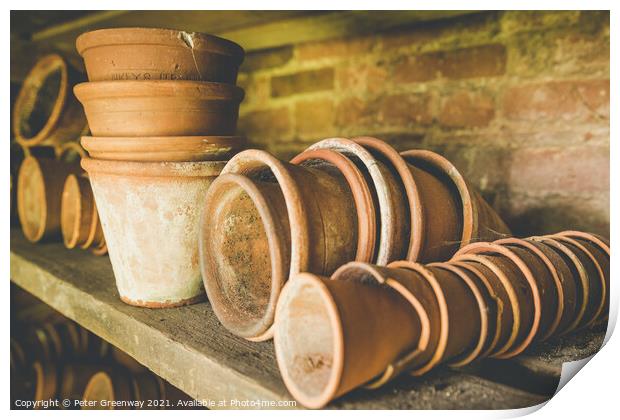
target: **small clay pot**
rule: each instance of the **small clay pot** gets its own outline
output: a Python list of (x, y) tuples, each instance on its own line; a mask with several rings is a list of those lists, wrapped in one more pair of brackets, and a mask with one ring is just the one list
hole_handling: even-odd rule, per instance
[(200, 210), (200, 204), (210, 184), (224, 166), (224, 162), (134, 162), (97, 160), (84, 158), (81, 165), (88, 173), (109, 251), (118, 289), (122, 300), (128, 304), (156, 308), (178, 306), (198, 301), (204, 298), (198, 260), (198, 237)]
[(407, 211), (407, 203), (406, 198), (401, 189), (397, 177), (379, 160), (372, 156), (370, 152), (360, 145), (351, 140), (343, 138), (330, 138), (318, 142), (309, 147), (308, 150), (327, 149), (338, 151), (348, 157), (358, 168), (364, 176), (372, 194), (377, 217), (378, 234), (373, 262), (379, 265), (384, 265), (391, 261), (405, 258), (407, 254), (409, 232), (407, 227), (409, 223)]
[(224, 136), (189, 136), (185, 137), (82, 137), (81, 143), (92, 158), (106, 160), (144, 161), (148, 162), (169, 161), (209, 161), (226, 160), (245, 148), (246, 142), (244, 137)]
[(32, 366), (35, 374), (35, 386), (34, 401), (44, 401), (56, 398), (58, 390), (58, 368), (55, 362), (42, 360), (40, 361), (35, 361)]
[(396, 360), (389, 364), (382, 374), (365, 385), (366, 388), (373, 389), (378, 388), (396, 377), (401, 373), (416, 367), (416, 362), (424, 351), (429, 347), (431, 336), (431, 322), (425, 308), (437, 308), (436, 299), (431, 287), (426, 284), (420, 285), (415, 282), (410, 282), (406, 280), (412, 276), (408, 270), (383, 267), (361, 262), (351, 262), (342, 266), (330, 277), (335, 280), (354, 281), (384, 284), (392, 288), (410, 303), (412, 310), (416, 313), (420, 323), (417, 343), (411, 343), (410, 349)]
[[(568, 324), (563, 328), (559, 328), (556, 334), (563, 335), (573, 331), (581, 324), (584, 318), (590, 297), (590, 289), (588, 275), (586, 269), (576, 253), (566, 244), (548, 236), (543, 236), (539, 237), (533, 237), (526, 239), (529, 241), (540, 242), (552, 248), (564, 261), (569, 268), (574, 286), (575, 290), (575, 302), (576, 300), (574, 315)], [(565, 321), (563, 324), (569, 322)]]
[(72, 93), (72, 86), (83, 78), (58, 54), (51, 54), (40, 59), (25, 78), (14, 105), (12, 114), (14, 135), (17, 142), (26, 147), (41, 145), (57, 146), (62, 143), (75, 140), (88, 131), (85, 115), (81, 106)]
[(547, 256), (538, 246), (539, 244), (533, 243), (517, 238), (507, 238), (496, 241), (495, 243), (506, 247), (518, 254), (522, 258), (534, 275), (540, 295), (542, 305), (540, 327), (535, 339), (546, 339), (554, 333), (560, 323), (564, 306), (563, 288), (555, 267), (552, 262)]
[[(443, 362), (449, 362), (471, 352), (478, 341), (480, 333), (480, 324), (479, 311), (476, 299), (473, 293), (457, 274), (444, 268), (430, 265), (426, 267), (420, 264), (407, 261), (396, 261), (389, 264), (388, 268), (398, 268), (408, 270), (416, 274), (429, 284), (434, 292), (439, 311), (439, 321), (433, 322), (432, 311), (427, 309), (431, 323), (431, 339), (426, 351), (416, 358), (417, 366), (410, 373), (416, 376), (424, 374), (437, 365)], [(406, 280), (401, 280), (411, 282), (411, 276)]]
[(564, 231), (556, 234), (560, 236), (571, 237), (571, 238), (585, 240), (594, 244), (600, 248), (609, 258), (610, 256), (610, 245), (609, 240), (601, 236), (596, 234), (577, 231)]
[(489, 343), (489, 326), (495, 327), (495, 319), (490, 320), (490, 314), (492, 314), (491, 303), (492, 299), (481, 279), (472, 272), (449, 263), (431, 263), (428, 267), (435, 267), (449, 271), (458, 276), (467, 286), (475, 298), (477, 304), (478, 314), (478, 318), (474, 320), (474, 324), (479, 325), (479, 336), (473, 347), (459, 357), (452, 360), (450, 364), (451, 367), (459, 367), (470, 363), (479, 357), (485, 347), (485, 344)]
[(292, 159), (291, 163), (321, 170), (326, 171), (333, 176), (343, 177), (348, 185), (354, 200), (357, 216), (357, 243), (355, 261), (368, 262), (372, 261), (376, 239), (376, 215), (371, 192), (360, 170), (344, 155), (336, 151), (324, 149), (304, 151)]
[(62, 194), (61, 205), (61, 229), (65, 246), (70, 249), (83, 245), (88, 239), (93, 221), (93, 217), (96, 211), (94, 207), (94, 200), (89, 180), (85, 177), (80, 175), (70, 174), (66, 179)]
[(111, 401), (130, 401), (134, 399), (132, 388), (131, 376), (128, 372), (121, 368), (107, 367), (93, 375), (88, 382), (82, 395), (82, 401), (86, 402), (95, 403), (95, 406), (87, 404), (82, 408), (87, 409), (115, 409), (109, 404), (103, 405), (102, 402), (107, 403)]
[(244, 57), (244, 51), (240, 46), (230, 41), (214, 36), (201, 33), (152, 28), (111, 28), (92, 31), (81, 34), (76, 41), (76, 47), (79, 53), (84, 59), (87, 73), (90, 81), (116, 80), (190, 80), (218, 82), (235, 84), (239, 67)]
[(63, 406), (60, 408), (69, 409), (73, 409), (80, 408), (74, 403), (81, 399), (87, 385), (94, 374), (100, 370), (100, 367), (94, 365), (79, 363), (81, 364), (73, 364), (75, 363), (63, 366), (59, 376), (59, 380), (58, 397), (63, 400), (67, 400), (71, 403), (67, 406)]
[(589, 327), (598, 319), (605, 316), (603, 312), (605, 310), (608, 292), (607, 285), (609, 282), (609, 275), (605, 271), (609, 272), (609, 265), (605, 265), (605, 270), (598, 260), (605, 261), (605, 256), (595, 245), (585, 241), (584, 242), (568, 237), (557, 235), (548, 235), (566, 245), (578, 256), (588, 274), (589, 288), (589, 298), (585, 315), (579, 328)]
[(221, 174), (212, 184), (205, 197), (199, 234), (200, 265), (205, 288), (213, 310), (224, 327), (238, 336), (255, 341), (267, 340), (273, 336), (273, 323), (276, 305), (281, 289), (288, 278), (291, 267), (291, 229), (283, 190), (287, 190), (287, 196), (291, 196), (291, 191), (297, 191), (295, 184), (255, 181), (248, 177), (232, 173)]
[(382, 374), (388, 365), (410, 350), (412, 345), (419, 340), (420, 322), (410, 303), (388, 286), (345, 279), (331, 280), (307, 273), (300, 273), (285, 285), (277, 307), (274, 340), (277, 361), (285, 384), (293, 397), (305, 406), (311, 408), (321, 408), (334, 399)]
[(499, 266), (509, 280), (515, 285), (514, 289), (519, 298), (520, 316), (518, 320), (519, 330), (515, 343), (510, 347), (505, 347), (493, 355), (497, 358), (506, 358), (513, 357), (522, 352), (531, 344), (540, 327), (542, 307), (541, 294), (535, 277), (542, 274), (537, 270), (533, 272), (523, 259), (531, 263), (529, 255), (521, 250), (511, 249), (500, 245), (483, 242), (470, 244), (460, 249), (455, 256), (470, 254), (485, 254)]
[(462, 233), (460, 247), (476, 241), (490, 241), (511, 235), (510, 231), (503, 221), (481, 196), (476, 189), (472, 187), (454, 165), (441, 155), (428, 150), (409, 150), (401, 153), (407, 162), (434, 175), (443, 181), (452, 183), (453, 197), (461, 201), (458, 206), (462, 206)]
[(107, 81), (83, 83), (76, 85), (74, 89), (75, 94), (84, 107), (92, 135), (98, 137), (142, 137), (165, 136), (229, 136), (235, 134), (239, 105), (244, 95), (243, 90), (235, 86), (217, 83), (182, 81)]
[[(251, 311), (251, 317), (232, 317), (229, 324), (225, 320), (227, 312), (234, 311), (226, 302), (212, 305), (216, 314), (228, 329), (236, 334), (249, 339), (260, 340), (271, 338), (271, 330), (265, 330), (282, 283), (281, 275), (287, 272), (291, 275), (304, 271), (328, 275), (341, 265), (355, 258), (358, 228), (354, 199), (344, 177), (314, 168), (308, 168), (280, 161), (266, 152), (255, 150), (247, 150), (234, 156), (222, 171), (222, 175), (231, 174), (242, 175), (247, 181), (230, 178), (216, 181), (207, 195), (203, 215), (200, 241), (202, 252), (201, 262), (207, 293), (211, 302), (217, 302), (216, 291), (223, 286), (247, 290), (247, 306), (260, 301), (266, 317), (258, 316), (263, 310)], [(274, 217), (268, 215), (263, 195), (251, 181), (269, 181), (279, 186), (282, 196), (276, 198), (280, 206), (286, 206), (290, 238), (289, 254), (270, 252), (269, 236)], [(254, 220), (262, 219), (263, 223), (248, 228), (246, 218)], [(252, 232), (253, 246), (246, 246), (248, 229)], [(243, 205), (243, 215), (234, 208)], [(284, 247), (282, 239), (273, 239), (281, 244), (280, 249)], [(231, 271), (242, 274), (231, 277)], [(237, 219), (231, 219), (231, 214), (238, 214)], [(285, 216), (278, 214), (281, 223)]]
[(81, 172), (78, 164), (71, 164), (52, 158), (37, 158), (33, 156), (27, 156), (24, 160), (19, 171), (17, 189), (17, 204), (19, 218), (24, 236), (31, 242), (56, 239), (60, 235), (61, 209), (61, 198), (65, 180), (68, 175)]

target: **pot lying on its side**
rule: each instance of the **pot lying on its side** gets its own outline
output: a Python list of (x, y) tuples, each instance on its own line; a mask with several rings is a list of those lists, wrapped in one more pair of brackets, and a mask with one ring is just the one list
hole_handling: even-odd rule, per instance
[(239, 67), (244, 57), (244, 50), (235, 43), (218, 37), (201, 33), (155, 28), (110, 28), (87, 32), (79, 36), (76, 41), (77, 52), (83, 57), (88, 75), (90, 81), (119, 80), (192, 80), (235, 84)]
[(99, 82), (82, 83), (74, 87), (75, 94), (83, 105), (93, 136), (110, 137), (192, 136), (229, 136), (235, 134), (239, 105), (244, 95), (243, 90), (235, 86), (217, 83), (184, 81), (107, 81)]
[(109, 251), (118, 290), (123, 301), (136, 306), (157, 307), (168, 307), (184, 305), (203, 299), (204, 295), (198, 261), (198, 234), (201, 203), (209, 186), (224, 166), (224, 162), (132, 162), (83, 159), (82, 166), (88, 173)]

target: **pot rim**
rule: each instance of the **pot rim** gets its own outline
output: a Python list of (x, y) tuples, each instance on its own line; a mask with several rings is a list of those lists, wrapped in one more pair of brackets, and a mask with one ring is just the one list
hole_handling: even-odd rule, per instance
[(541, 340), (546, 340), (554, 334), (560, 324), (564, 309), (564, 292), (562, 283), (560, 279), (556, 268), (553, 263), (544, 252), (535, 245), (525, 240), (517, 238), (505, 238), (494, 241), (495, 244), (502, 245), (512, 245), (523, 248), (532, 252), (541, 259), (551, 274), (555, 286), (558, 299), (556, 313), (554, 318), (544, 335), (539, 336)]
[[(13, 109), (13, 124), (16, 141), (24, 146), (34, 146), (46, 139), (59, 122), (60, 117), (68, 98), (68, 69), (67, 64), (63, 58), (57, 54), (49, 54), (40, 59), (30, 71), (24, 80), (23, 85), (18, 94)], [(22, 135), (20, 121), (21, 117), (20, 110), (25, 102), (29, 101), (26, 95), (31, 91), (33, 85), (37, 85), (56, 68), (59, 68), (61, 72), (60, 85), (52, 110), (44, 126), (32, 137), (26, 138)]]
[(97, 173), (112, 175), (120, 175), (130, 177), (154, 177), (169, 178), (208, 177), (217, 176), (227, 163), (223, 161), (183, 162), (143, 162), (123, 161), (103, 160), (88, 158), (82, 158), (81, 163), (82, 168), (90, 174)]
[(585, 232), (566, 230), (568, 231), (563, 231), (556, 234), (555, 235), (564, 237), (568, 237), (586, 240), (596, 245), (610, 258), (610, 247), (609, 243), (605, 239), (605, 238), (599, 235)]
[(474, 210), (474, 197), (470, 187), (465, 179), (458, 169), (445, 157), (433, 151), (421, 149), (411, 149), (400, 153), (408, 163), (410, 159), (420, 159), (436, 168), (449, 178), (458, 191), (462, 209), (462, 219), (463, 223), (461, 237), (461, 247), (469, 244), (473, 239), (473, 235), (478, 229), (478, 214)]
[[(265, 198), (253, 180), (248, 177), (232, 173), (227, 173), (216, 178), (209, 188), (206, 194), (201, 214), (199, 238), (199, 252), (204, 286), (214, 311), (225, 328), (239, 336), (254, 341), (262, 341), (271, 337), (277, 301), (288, 276), (286, 264), (280, 264), (286, 251), (285, 246), (279, 238), (281, 238), (272, 206)], [(228, 191), (231, 184), (242, 189), (250, 198), (261, 219), (262, 228), (265, 232), (269, 249), (271, 272), (270, 296), (263, 314), (255, 323), (252, 319), (247, 328), (238, 328), (237, 324), (229, 322), (227, 318), (223, 320), (219, 317), (220, 310), (215, 311), (215, 307), (225, 308), (223, 312), (232, 312), (239, 314), (221, 290), (220, 283), (212, 264), (205, 264), (205, 261), (211, 261), (206, 243), (210, 243), (206, 226), (206, 220), (214, 213), (210, 211), (211, 206), (218, 204), (218, 193)], [(207, 278), (217, 280), (214, 282), (205, 281)]]
[(239, 153), (229, 160), (222, 170), (221, 174), (234, 173), (246, 176), (256, 170), (267, 169), (274, 175), (281, 189), (285, 199), (291, 234), (291, 249), (289, 279), (296, 274), (307, 270), (309, 262), (309, 232), (308, 219), (299, 188), (284, 163), (272, 155), (265, 151), (254, 149), (249, 149)]
[(279, 345), (279, 329), (275, 327), (274, 341), (276, 358), (282, 378), (287, 388), (294, 398), (309, 408), (322, 408), (334, 398), (340, 384), (344, 370), (344, 332), (342, 326), (342, 321), (336, 304), (328, 288), (319, 277), (313, 274), (304, 272), (298, 274), (290, 281), (285, 284), (281, 294), (282, 298), (278, 300), (276, 311), (276, 323), (277, 325), (289, 289), (304, 282), (309, 285), (316, 288), (325, 304), (329, 319), (333, 340), (333, 359), (329, 378), (326, 386), (318, 396), (312, 397), (306, 395), (298, 388), (296, 383), (290, 375), (281, 351), (278, 351)]
[(96, 238), (98, 228), (101, 222), (100, 222), (97, 208), (96, 204), (93, 193), (93, 206), (91, 220), (91, 224), (88, 236), (86, 241), (81, 245), (81, 249), (88, 249), (94, 242)]
[(478, 305), (480, 320), (480, 331), (478, 341), (472, 350), (468, 353), (462, 354), (454, 358), (449, 364), (452, 367), (459, 367), (467, 364), (476, 359), (482, 351), (487, 339), (489, 330), (488, 307), (478, 287), (468, 274), (464, 270), (459, 267), (451, 265), (445, 262), (437, 262), (426, 265), (429, 267), (435, 267), (447, 270), (458, 276), (467, 286), (471, 290)]
[(345, 155), (354, 155), (367, 169), (373, 185), (368, 185), (373, 195), (373, 200), (376, 196), (377, 203), (379, 208), (377, 213), (379, 228), (379, 234), (377, 238), (373, 262), (379, 265), (385, 265), (392, 260), (391, 255), (394, 251), (394, 247), (391, 240), (395, 235), (395, 229), (393, 225), (384, 221), (395, 219), (395, 208), (388, 198), (387, 180), (380, 170), (378, 166), (379, 161), (373, 157), (371, 153), (354, 141), (343, 137), (333, 137), (324, 139), (310, 146), (307, 150), (324, 149), (328, 149), (335, 150)]
[(336, 167), (343, 175), (352, 193), (356, 208), (358, 229), (357, 236), (356, 261), (370, 262), (373, 258), (376, 239), (376, 226), (375, 224), (376, 216), (371, 194), (369, 188), (364, 179), (361, 173), (351, 160), (341, 153), (330, 149), (317, 149), (313, 150), (307, 150), (302, 152), (293, 158), (290, 162), (298, 165), (309, 160), (322, 160)]
[[(83, 192), (76, 174), (69, 174), (65, 180), (61, 197), (61, 209), (60, 213), (61, 227), (61, 232), (63, 237), (63, 241), (66, 248), (71, 249), (75, 248), (78, 244), (79, 238), (79, 230), (82, 220), (82, 200)], [(66, 236), (66, 232), (63, 226), (64, 203), (65, 194), (69, 194), (68, 188), (74, 188), (78, 195), (74, 197), (73, 203), (70, 204), (73, 208), (75, 216), (70, 226), (71, 234)]]
[(580, 328), (586, 328), (595, 323), (600, 316), (605, 306), (606, 296), (608, 292), (606, 285), (605, 276), (601, 266), (595, 256), (581, 243), (577, 240), (572, 238), (558, 235), (548, 235), (551, 237), (561, 242), (569, 243), (581, 250), (592, 262), (598, 274), (601, 286), (601, 300), (590, 321), (589, 321)]
[[(160, 45), (196, 49), (233, 57), (238, 60), (237, 66), (243, 61), (245, 51), (240, 45), (232, 41), (217, 36), (199, 32), (190, 32), (165, 28), (129, 27), (122, 27), (118, 28), (106, 28), (89, 31), (78, 36), (76, 40), (76, 48), (81, 57), (88, 49), (106, 46), (131, 45)], [(189, 44), (198, 41), (195, 45)]]
[(502, 352), (501, 350), (493, 356), (497, 358), (506, 358), (513, 357), (523, 352), (532, 342), (540, 327), (541, 312), (542, 304), (539, 289), (533, 274), (525, 262), (513, 251), (504, 246), (487, 242), (476, 242), (468, 245), (460, 249), (455, 255), (470, 253), (481, 253), (488, 252), (502, 255), (510, 260), (522, 273), (530, 287), (534, 309), (534, 316), (530, 330), (522, 342), (518, 343)]
[(245, 93), (243, 89), (235, 85), (223, 83), (182, 80), (117, 80), (113, 81), (105, 81), (85, 82), (77, 84), (73, 87), (74, 94), (82, 104), (94, 100), (130, 98), (163, 98), (167, 97), (206, 101), (230, 101), (238, 104), (243, 100)]
[(420, 336), (417, 343), (412, 350), (391, 363), (382, 374), (365, 385), (367, 389), (376, 389), (389, 381), (402, 371), (407, 369), (407, 364), (413, 360), (428, 347), (430, 339), (430, 319), (425, 309), (415, 295), (394, 278), (382, 274), (375, 265), (368, 263), (354, 261), (343, 265), (332, 274), (331, 279), (338, 280), (340, 275), (345, 271), (351, 269), (358, 269), (372, 275), (372, 277), (377, 283), (386, 285), (392, 288), (411, 304), (420, 320)]
[(415, 272), (427, 282), (433, 290), (436, 298), (439, 309), (440, 332), (437, 346), (430, 360), (425, 364), (410, 371), (410, 375), (415, 376), (419, 376), (429, 371), (440, 362), (447, 347), (449, 335), (449, 315), (447, 303), (441, 287), (434, 274), (423, 265), (409, 261), (400, 260), (392, 262), (387, 265), (388, 268), (398, 268), (407, 269)]
[[(42, 239), (45, 233), (45, 227), (47, 223), (47, 215), (48, 217), (46, 194), (45, 178), (39, 160), (32, 155), (28, 155), (23, 160), (18, 173), (17, 188), (17, 208), (21, 226), (25, 237), (31, 242), (37, 242)], [(32, 171), (39, 172), (42, 183), (37, 199), (41, 205), (41, 214), (39, 214), (39, 224), (38, 229), (23, 221), (27, 220), (24, 199), (25, 190), (22, 184), (25, 182), (25, 171), (28, 166), (32, 166)]]
[(356, 142), (364, 147), (382, 155), (393, 165), (401, 179), (408, 201), (408, 207), (410, 223), (409, 241), (407, 253), (407, 259), (414, 261), (417, 260), (425, 240), (425, 216), (421, 203), (421, 199), (415, 179), (409, 169), (409, 165), (401, 155), (391, 146), (386, 142), (376, 138), (367, 136), (354, 137), (352, 141)]
[(192, 150), (201, 146), (234, 145), (244, 146), (248, 140), (242, 136), (180, 136), (138, 137), (106, 137), (82, 136), (80, 142), (81, 146), (87, 151), (104, 152), (142, 152), (147, 148), (150, 150), (177, 150), (191, 147)]
[(577, 256), (570, 249), (560, 242), (553, 238), (546, 236), (533, 236), (526, 239), (544, 243), (550, 246), (554, 249), (558, 250), (560, 254), (565, 255), (573, 264), (579, 276), (579, 280), (581, 287), (581, 301), (577, 312), (575, 315), (575, 319), (562, 331), (558, 332), (558, 335), (563, 335), (572, 331), (577, 327), (584, 317), (590, 292), (589, 287), (588, 276), (585, 268)]

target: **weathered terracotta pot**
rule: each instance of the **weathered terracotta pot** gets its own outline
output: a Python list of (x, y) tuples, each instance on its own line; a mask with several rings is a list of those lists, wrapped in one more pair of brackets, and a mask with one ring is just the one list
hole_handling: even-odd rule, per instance
[(416, 362), (421, 354), (428, 348), (431, 337), (431, 322), (425, 308), (436, 308), (436, 299), (431, 287), (425, 283), (421, 286), (415, 282), (410, 282), (406, 280), (412, 276), (408, 270), (384, 267), (360, 262), (350, 262), (340, 267), (332, 276), (333, 280), (356, 281), (384, 284), (392, 288), (410, 303), (412, 311), (416, 313), (419, 320), (419, 328), (418, 339), (416, 343), (411, 343), (409, 351), (399, 356), (399, 358), (388, 365), (382, 374), (366, 384), (366, 388), (374, 389), (383, 385), (405, 371), (409, 371), (416, 366)]
[(291, 231), (283, 189), (292, 188), (296, 192), (296, 185), (263, 181), (255, 181), (248, 177), (231, 173), (221, 174), (213, 183), (206, 194), (199, 234), (200, 262), (205, 288), (212, 308), (225, 328), (242, 337), (258, 341), (272, 337), (276, 303), (281, 289), (289, 276), (291, 253)]
[(234, 135), (238, 114), (239, 105), (244, 95), (243, 90), (235, 86), (217, 83), (182, 81), (109, 81), (77, 84), (74, 89), (75, 94), (83, 105), (93, 136), (108, 137), (196, 136), (227, 136)]
[[(222, 175), (208, 191), (203, 212), (201, 235), (201, 264), (207, 293), (217, 316), (228, 329), (243, 337), (256, 340), (269, 339), (272, 335), (271, 328), (267, 329), (284, 278), (302, 271), (330, 274), (341, 265), (356, 258), (357, 220), (354, 200), (345, 180), (321, 170), (294, 165), (277, 159), (266, 152), (255, 150), (247, 150), (234, 156), (222, 171)], [(290, 246), (284, 248), (286, 240), (282, 234), (273, 231), (271, 225), (276, 225), (274, 216), (283, 224), (284, 214), (269, 215), (269, 210), (264, 207), (265, 198), (254, 182), (260, 180), (279, 185), (282, 195), (274, 198), (279, 208), (285, 206), (288, 217), (288, 229), (282, 229), (290, 232)], [(232, 290), (243, 288), (247, 293), (245, 305), (259, 305), (263, 310), (253, 310), (251, 317), (226, 316), (233, 310), (226, 299), (219, 305), (221, 285)], [(264, 222), (247, 228), (246, 218)], [(249, 248), (246, 236), (250, 230), (255, 240)], [(244, 181), (237, 178), (223, 178), (228, 174), (237, 174), (248, 180)], [(239, 212), (234, 209), (242, 205), (244, 214), (231, 218)], [(281, 249), (276, 253), (270, 241)], [(231, 272), (239, 273), (232, 277)]]
[(275, 347), (277, 360), (284, 382), (294, 398), (308, 408), (321, 408), (330, 401), (382, 374), (388, 365), (405, 352), (410, 351), (412, 344), (418, 342), (420, 329), (419, 319), (408, 301), (386, 285), (341, 279), (331, 280), (307, 273), (300, 273), (285, 285), (276, 311)]
[(404, 227), (408, 232), (409, 241), (407, 255), (407, 260), (425, 262), (445, 260), (452, 256), (458, 247), (462, 226), (462, 217), (458, 204), (453, 198), (448, 186), (425, 170), (416, 167), (406, 162), (400, 154), (385, 142), (371, 137), (360, 137), (353, 139), (367, 149), (394, 173), (401, 189), (401, 194), (407, 196), (408, 206), (409, 223)]
[(34, 401), (43, 401), (56, 398), (58, 390), (58, 367), (55, 362), (42, 360), (40, 361), (35, 361), (32, 366), (35, 374), (35, 386)]
[(479, 254), (485, 254), (505, 273), (507, 278), (515, 285), (514, 289), (518, 297), (520, 315), (518, 319), (519, 329), (516, 340), (511, 347), (506, 346), (492, 356), (498, 358), (506, 358), (513, 357), (522, 352), (531, 344), (540, 327), (542, 307), (541, 294), (535, 277), (542, 274), (537, 270), (533, 271), (524, 260), (531, 262), (528, 254), (520, 250), (512, 249), (500, 245), (483, 242), (469, 244), (461, 249), (454, 255)]
[[(590, 326), (598, 319), (605, 316), (603, 313), (606, 305), (607, 285), (609, 277), (597, 259), (604, 260), (604, 254), (593, 244), (568, 237), (557, 235), (548, 235), (566, 245), (578, 256), (588, 274), (589, 290), (589, 297), (582, 325), (577, 328), (582, 328)], [(606, 265), (607, 273), (610, 266)]]
[(384, 265), (391, 261), (406, 258), (408, 243), (408, 219), (406, 198), (399, 186), (397, 178), (392, 173), (382, 162), (372, 156), (370, 152), (352, 140), (341, 138), (330, 138), (318, 142), (309, 147), (308, 150), (327, 149), (338, 151), (348, 157), (358, 168), (364, 176), (373, 196), (374, 206), (377, 210), (377, 225), (379, 230), (373, 262), (379, 265)]
[(465, 246), (471, 242), (496, 240), (511, 234), (509, 229), (493, 209), (486, 202), (475, 188), (470, 185), (454, 165), (441, 155), (427, 150), (411, 150), (400, 153), (407, 161), (407, 162), (429, 172), (445, 182), (450, 181), (454, 184), (451, 188), (458, 192), (462, 209), (462, 216), (463, 226), (460, 246)]
[(82, 166), (88, 173), (109, 251), (118, 289), (122, 300), (133, 305), (157, 308), (188, 304), (202, 299), (204, 295), (198, 262), (198, 239), (200, 204), (210, 184), (224, 166), (224, 162), (135, 162), (95, 160), (86, 158), (82, 160)]
[(81, 143), (92, 158), (106, 160), (144, 161), (148, 162), (167, 161), (183, 161), (187, 162), (200, 161), (226, 160), (238, 152), (244, 149), (247, 141), (243, 137), (225, 136), (188, 136), (185, 137), (82, 137)]
[(600, 248), (609, 258), (610, 256), (610, 245), (609, 240), (601, 236), (596, 234), (577, 231), (564, 231), (557, 234), (557, 235), (569, 237), (576, 239), (585, 240), (594, 244)]
[(291, 163), (325, 171), (336, 177), (343, 177), (348, 185), (354, 200), (357, 216), (357, 241), (355, 261), (371, 262), (374, 255), (374, 250), (376, 239), (376, 215), (371, 192), (360, 170), (344, 155), (336, 151), (324, 149), (304, 151), (292, 159)]
[(440, 269), (449, 271), (459, 277), (467, 286), (476, 300), (478, 312), (478, 318), (474, 319), (474, 323), (479, 326), (479, 332), (478, 339), (468, 352), (467, 351), (459, 357), (452, 360), (450, 366), (455, 367), (459, 367), (470, 363), (480, 356), (485, 346), (489, 341), (489, 326), (495, 327), (495, 318), (491, 323), (489, 315), (492, 312), (490, 307), (491, 297), (481, 279), (471, 272), (450, 263), (430, 263), (427, 267), (436, 267)]
[(82, 363), (78, 364), (72, 363), (63, 366), (60, 373), (58, 388), (58, 398), (65, 400), (69, 400), (70, 404), (67, 406), (61, 406), (65, 409), (76, 409), (80, 407), (74, 403), (82, 398), (84, 391), (92, 376), (101, 369), (96, 365)]
[(60, 233), (60, 224), (61, 198), (65, 180), (68, 175), (81, 172), (78, 164), (71, 164), (52, 158), (37, 158), (33, 156), (27, 156), (20, 167), (17, 186), (17, 204), (19, 218), (24, 236), (31, 242), (56, 239)]
[(62, 194), (61, 205), (61, 229), (64, 243), (67, 248), (71, 249), (77, 246), (86, 249), (95, 244), (98, 248), (104, 240), (91, 187), (88, 178), (82, 175), (69, 174), (66, 179)]
[(84, 390), (81, 401), (99, 403), (94, 407), (87, 405), (84, 406), (85, 409), (114, 409), (108, 405), (100, 405), (101, 402), (118, 401), (129, 401), (134, 399), (132, 388), (131, 375), (123, 369), (111, 367), (107, 367), (96, 373), (89, 380)]
[(191, 80), (230, 83), (235, 84), (239, 67), (243, 60), (244, 52), (240, 46), (230, 41), (214, 36), (201, 33), (152, 28), (115, 28), (101, 29), (84, 33), (77, 38), (76, 45), (78, 52), (84, 59), (87, 73), (90, 81), (114, 80)]
[(529, 241), (540, 242), (552, 248), (563, 260), (570, 270), (572, 281), (575, 287), (575, 294), (576, 308), (573, 317), (567, 326), (558, 330), (556, 334), (565, 334), (573, 331), (581, 324), (585, 314), (590, 297), (588, 274), (584, 266), (575, 252), (565, 244), (553, 238), (546, 236), (534, 237), (526, 239)]
[[(401, 268), (416, 274), (429, 284), (434, 291), (439, 317), (436, 311), (434, 321), (431, 308), (427, 310), (431, 324), (431, 335), (429, 345), (426, 351), (422, 352), (414, 362), (417, 366), (410, 373), (415, 376), (424, 374), (437, 365), (443, 362), (449, 362), (469, 352), (476, 344), (480, 333), (480, 321), (476, 299), (471, 291), (458, 275), (446, 269), (434, 266), (424, 266), (420, 264), (407, 261), (396, 261), (389, 264), (388, 268)], [(400, 279), (402, 283), (411, 282), (412, 277)]]
[(88, 131), (85, 115), (81, 106), (72, 93), (72, 85), (83, 79), (62, 57), (56, 54), (51, 54), (40, 59), (25, 78), (13, 108), (13, 128), (16, 141), (24, 146), (29, 147), (39, 145), (47, 145), (54, 146), (77, 139)]
[(541, 301), (541, 314), (540, 327), (535, 339), (546, 339), (554, 333), (560, 323), (564, 306), (563, 289), (556, 269), (552, 262), (542, 250), (538, 248), (538, 244), (533, 243), (517, 238), (505, 238), (494, 243), (506, 247), (518, 254), (521, 259), (525, 262), (532, 272), (536, 281)]

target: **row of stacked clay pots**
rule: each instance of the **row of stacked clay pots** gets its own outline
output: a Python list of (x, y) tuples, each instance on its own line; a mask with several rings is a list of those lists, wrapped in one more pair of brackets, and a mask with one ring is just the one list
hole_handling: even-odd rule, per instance
[[(54, 239), (63, 234), (65, 244), (70, 248), (78, 246), (85, 249), (92, 247), (95, 254), (104, 254), (106, 249), (101, 227), (97, 222), (97, 212), (87, 180), (83, 180), (84, 175), (77, 161), (85, 153), (75, 141), (89, 130), (81, 107), (73, 95), (71, 87), (81, 79), (80, 73), (74, 69), (59, 55), (52, 54), (39, 59), (25, 79), (16, 101), (13, 112), (13, 132), (18, 147), (12, 158), (16, 163), (18, 180), (16, 190), (17, 211), (25, 237), (32, 242)], [(86, 218), (81, 218), (82, 209), (88, 209)]]
[(285, 383), (292, 395), (305, 406), (317, 408), (359, 386), (378, 387), (405, 371), (417, 377), (443, 362), (457, 368), (483, 357), (508, 358), (520, 354), (534, 342), (586, 328), (607, 318), (609, 308), (610, 258), (608, 241), (596, 235), (568, 230), (557, 234), (523, 239), (505, 238), (492, 242), (472, 243), (459, 250), (448, 262), (424, 264), (398, 260), (384, 267), (353, 261), (338, 268), (330, 278), (308, 273), (297, 274), (283, 288), (276, 312), (275, 347), (278, 364)]
[(42, 404), (51, 400), (69, 400), (70, 405), (57, 407), (66, 409), (85, 408), (111, 408), (110, 404), (102, 407), (101, 402), (120, 401), (188, 400), (188, 396), (150, 372), (127, 354), (112, 346), (73, 322), (67, 320), (63, 322), (47, 323), (37, 326), (27, 326), (16, 336), (11, 336), (11, 400), (14, 405), (16, 400), (42, 403), (34, 408), (46, 408)]
[(76, 41), (77, 50), (84, 60), (89, 82), (75, 86), (74, 92), (84, 108), (92, 136), (82, 138), (82, 144), (91, 157), (82, 159), (82, 167), (87, 171), (96, 201), (121, 299), (128, 304), (155, 308), (178, 306), (205, 299), (198, 263), (198, 226), (201, 202), (209, 185), (225, 165), (225, 159), (244, 147), (245, 139), (235, 136), (238, 110), (245, 92), (235, 85), (238, 69), (244, 57), (244, 50), (233, 42), (205, 34), (150, 28), (119, 28), (92, 31), (79, 36)]
[(511, 232), (495, 212), (447, 159), (431, 151), (411, 150), (399, 153), (386, 143), (376, 138), (360, 137), (355, 139), (333, 138), (320, 141), (288, 162), (283, 162), (263, 151), (247, 150), (233, 157), (210, 187), (205, 199), (200, 234), (200, 260), (205, 287), (214, 312), (225, 327), (236, 335), (256, 341), (272, 338), (275, 308), (281, 289), (289, 278), (301, 272), (330, 275), (342, 264), (353, 261), (383, 265), (396, 260), (427, 262), (447, 260), (460, 248), (473, 241), (496, 239)]

